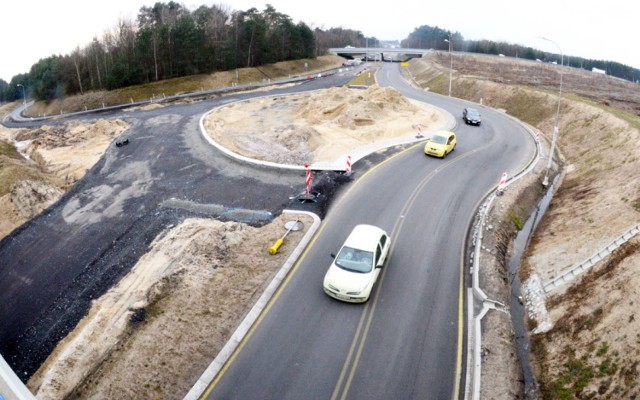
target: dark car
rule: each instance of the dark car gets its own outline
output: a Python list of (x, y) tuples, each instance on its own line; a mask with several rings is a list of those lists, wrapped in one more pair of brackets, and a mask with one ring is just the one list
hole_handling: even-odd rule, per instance
[(481, 116), (479, 112), (474, 108), (464, 108), (462, 117), (466, 124), (471, 124), (478, 125), (478, 127), (481, 123)]

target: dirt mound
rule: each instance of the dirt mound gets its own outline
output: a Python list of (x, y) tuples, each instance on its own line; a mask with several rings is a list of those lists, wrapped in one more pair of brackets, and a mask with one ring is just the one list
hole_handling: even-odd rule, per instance
[(421, 111), (419, 107), (400, 94), (397, 90), (390, 88), (383, 88), (376, 86), (372, 86), (364, 90), (360, 89), (336, 88), (329, 89), (321, 96), (309, 96), (296, 107), (294, 114), (302, 120), (310, 124), (322, 124), (335, 123), (339, 128), (355, 130), (360, 126), (373, 125), (384, 119), (385, 113), (395, 112), (408, 113), (417, 113)]
[[(57, 200), (63, 192), (84, 175), (99, 159), (113, 140), (128, 128), (128, 124), (121, 120), (99, 120), (93, 124), (74, 122), (62, 125), (44, 126), (33, 129), (8, 129), (0, 126), (0, 136), (3, 152), (0, 156), (0, 238), (4, 237), (15, 228), (36, 215)], [(6, 146), (13, 149), (9, 152), (4, 150)]]
[[(79, 323), (75, 330), (62, 341), (29, 383), (40, 400), (66, 398), (84, 379), (71, 398), (181, 398), (189, 389), (195, 377), (199, 376), (224, 345), (239, 323), (313, 222), (309, 215), (282, 215), (263, 228), (255, 228), (238, 222), (221, 222), (216, 220), (188, 219), (161, 235), (121, 282), (95, 301), (87, 316)], [(303, 230), (291, 232), (277, 254), (269, 256), (267, 249), (285, 232), (284, 222), (298, 218), (305, 224)]]
[(115, 120), (109, 121), (101, 119), (92, 124), (77, 122), (71, 122), (67, 124), (50, 126), (46, 125), (36, 129), (22, 131), (16, 135), (14, 140), (18, 142), (27, 141), (31, 141), (31, 143), (27, 148), (27, 152), (31, 154), (40, 148), (49, 149), (74, 145), (94, 139), (102, 136), (113, 137), (118, 135), (128, 128), (128, 124), (121, 120)]
[(15, 183), (10, 190), (10, 201), (13, 203), (15, 210), (19, 217), (25, 220), (31, 219), (60, 198), (64, 192), (60, 189), (52, 185), (43, 182), (28, 180), (22, 180)]
[(238, 154), (260, 160), (272, 162), (299, 165), (321, 161), (333, 161), (360, 146), (392, 138), (415, 135), (414, 127), (417, 123), (427, 132), (442, 123), (444, 117), (432, 107), (406, 99), (396, 89), (372, 86), (365, 90), (342, 87), (312, 93), (256, 99), (218, 109), (208, 115), (205, 121), (205, 127), (210, 137), (223, 146)]
[(64, 125), (48, 126), (43, 126), (37, 129), (24, 131), (15, 136), (15, 141), (23, 142), (22, 151), (30, 156), (33, 160), (46, 167), (49, 171), (65, 181), (65, 185), (70, 185), (79, 179), (96, 163), (113, 140), (129, 128), (129, 124), (121, 120), (105, 120), (101, 119), (92, 124), (73, 122)]

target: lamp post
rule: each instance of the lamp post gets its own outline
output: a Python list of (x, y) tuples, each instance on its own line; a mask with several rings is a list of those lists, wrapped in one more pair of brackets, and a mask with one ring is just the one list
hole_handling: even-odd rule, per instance
[(452, 83), (452, 45), (451, 36), (449, 36), (449, 39), (444, 39), (445, 42), (448, 42), (449, 46), (450, 61), (450, 65), (449, 82), (448, 96), (451, 97)]
[(556, 116), (556, 120), (552, 137), (552, 141), (549, 156), (546, 173), (542, 184), (545, 188), (548, 184), (548, 179), (549, 171), (551, 167), (553, 156), (555, 148), (555, 144), (559, 133), (559, 124), (560, 106), (562, 94), (563, 72), (562, 74), (563, 62), (563, 53), (559, 45), (555, 42), (550, 39), (541, 36), (541, 39), (548, 41), (554, 44), (558, 49), (560, 51), (561, 57), (560, 84), (559, 89), (557, 109)]
[(23, 104), (26, 108), (26, 94), (24, 86), (21, 84), (17, 84), (17, 87), (22, 87), (23, 97)]

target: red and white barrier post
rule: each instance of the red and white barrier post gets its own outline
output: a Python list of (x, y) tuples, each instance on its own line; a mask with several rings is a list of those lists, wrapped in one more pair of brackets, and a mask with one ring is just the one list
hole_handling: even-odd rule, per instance
[(419, 124), (415, 124), (414, 127), (415, 128), (417, 132), (417, 136), (415, 136), (419, 138), (423, 137), (422, 132), (422, 126)]
[(312, 185), (314, 175), (312, 169), (311, 171), (310, 166), (309, 164), (305, 164), (306, 174), (306, 189), (305, 194), (309, 196), (311, 189), (311, 183)]
[(350, 174), (351, 172), (351, 157), (352, 156), (348, 155), (346, 161), (346, 165), (345, 174)]
[(507, 177), (507, 173), (505, 172), (503, 172), (497, 189), (497, 195), (502, 195), (505, 187), (506, 185)]

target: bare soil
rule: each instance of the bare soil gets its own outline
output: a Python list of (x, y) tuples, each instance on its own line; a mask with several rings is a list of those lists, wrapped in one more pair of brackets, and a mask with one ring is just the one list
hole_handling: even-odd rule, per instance
[(374, 86), (365, 89), (332, 88), (313, 95), (308, 94), (262, 98), (235, 104), (216, 110), (206, 116), (205, 127), (209, 136), (226, 148), (246, 157), (271, 162), (298, 165), (317, 162), (329, 162), (341, 159), (351, 151), (361, 146), (399, 137), (415, 137), (417, 131), (413, 128), (419, 124), (424, 131), (434, 130), (444, 123), (444, 116), (432, 107), (406, 98), (394, 89)]
[[(95, 302), (89, 314), (61, 344), (28, 384), (39, 399), (70, 398), (181, 398), (217, 353), (305, 230), (290, 236), (280, 254), (270, 257), (265, 250), (284, 231), (282, 216), (260, 230), (236, 223), (224, 223), (208, 220), (188, 220), (164, 233), (120, 285)], [(578, 99), (567, 78), (561, 111), (559, 147), (563, 172), (558, 191), (523, 260), (523, 281), (536, 275), (544, 282), (597, 251), (640, 220), (639, 151), (637, 146), (624, 145), (638, 140), (636, 87), (625, 87), (625, 96), (607, 92), (595, 94), (602, 104), (617, 105), (603, 96), (628, 99), (622, 108), (632, 113), (626, 114)], [(553, 295), (547, 305), (554, 327), (534, 336), (534, 352), (543, 398), (633, 398), (638, 396), (638, 322), (634, 316), (639, 276), (634, 270), (640, 263), (636, 238), (567, 291)], [(536, 127), (548, 142), (555, 122), (556, 94), (551, 83), (546, 91), (535, 90), (539, 64), (493, 58), (488, 64), (471, 56), (456, 56), (453, 63), (469, 69), (454, 72), (454, 95), (504, 110)], [(504, 265), (516, 227), (514, 216), (525, 220), (537, 196), (545, 162), (533, 174), (511, 186), (489, 212), (493, 228), (486, 235), (481, 285), (489, 297), (508, 305), (507, 273)], [(523, 399), (521, 378), (508, 315), (494, 309), (483, 320), (482, 399)], [(322, 147), (315, 131), (287, 126), (271, 129), (271, 121), (264, 121), (265, 140), (280, 140), (274, 132), (287, 132), (287, 142), (308, 144), (306, 148), (286, 147), (275, 158), (314, 153)], [(447, 68), (434, 60), (415, 60), (408, 70), (417, 85), (436, 91), (442, 89)], [(60, 180), (69, 179), (65, 170), (83, 171), (67, 154), (45, 151), (41, 163), (51, 163)], [(232, 113), (212, 115), (210, 135), (237, 131), (231, 128), (233, 115), (240, 115), (242, 108), (239, 104)], [(370, 128), (378, 122), (359, 124), (352, 119), (354, 128), (344, 129), (344, 137), (352, 138), (359, 128)], [(239, 132), (229, 146), (254, 153)], [(106, 145), (118, 134), (117, 127), (100, 129)], [(0, 129), (3, 139), (15, 139), (16, 130)], [(529, 321), (532, 331), (543, 316), (534, 314)], [(328, 103), (322, 117), (340, 109)], [(263, 104), (244, 104), (257, 112)], [(244, 262), (228, 262), (242, 253)], [(497, 79), (496, 71), (514, 74)], [(242, 242), (254, 240), (249, 248), (242, 247)], [(579, 79), (589, 83), (590, 72)], [(213, 321), (201, 327), (194, 321)], [(99, 157), (99, 145), (90, 153)], [(408, 103), (399, 112), (416, 106)], [(304, 118), (290, 118), (304, 124)], [(86, 137), (83, 143), (99, 139)], [(337, 155), (329, 151), (326, 158)]]

